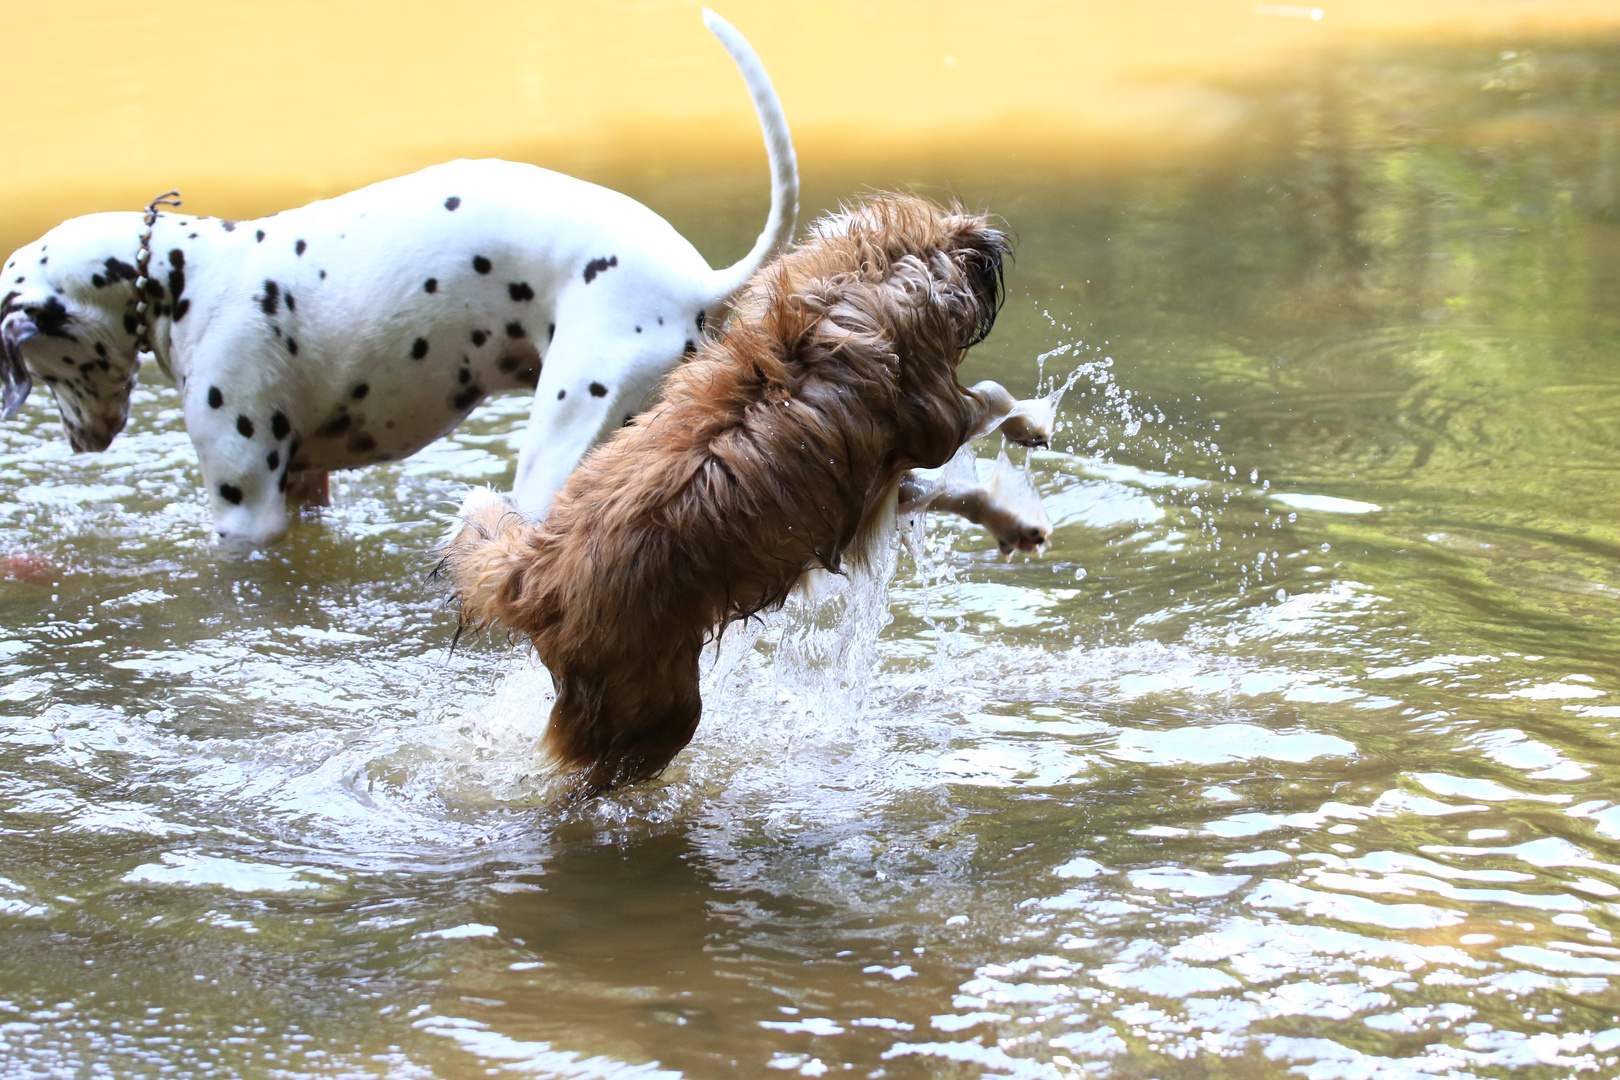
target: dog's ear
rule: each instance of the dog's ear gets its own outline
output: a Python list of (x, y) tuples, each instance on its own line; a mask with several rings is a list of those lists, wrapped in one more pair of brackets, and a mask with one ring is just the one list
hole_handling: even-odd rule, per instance
[(39, 334), (39, 329), (32, 320), (20, 312), (13, 312), (0, 327), (0, 369), (0, 419), (8, 420), (14, 417), (30, 393), (31, 377), (21, 352), (21, 345)]
[(977, 317), (965, 327), (966, 337), (962, 344), (963, 349), (971, 348), (986, 339), (991, 331), (1004, 301), (1004, 262), (1011, 253), (1011, 243), (1006, 234), (996, 229), (980, 226), (964, 253), (963, 267), (977, 300)]

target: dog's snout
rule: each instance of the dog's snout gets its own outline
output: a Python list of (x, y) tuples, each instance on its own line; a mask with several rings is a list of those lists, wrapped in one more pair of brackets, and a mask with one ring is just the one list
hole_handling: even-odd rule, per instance
[(63, 425), (72, 449), (76, 452), (101, 452), (106, 450), (117, 434), (117, 430), (102, 431), (71, 425)]
[(64, 407), (61, 411), (63, 428), (73, 450), (80, 453), (105, 451), (125, 426), (128, 414), (112, 416), (85, 418), (73, 415)]

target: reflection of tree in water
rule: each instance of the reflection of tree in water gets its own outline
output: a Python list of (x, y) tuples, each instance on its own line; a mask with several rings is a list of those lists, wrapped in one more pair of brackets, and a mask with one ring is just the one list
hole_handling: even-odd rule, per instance
[[(1274, 475), (1423, 477), (1431, 482), (1469, 468), (1523, 475), (1558, 457), (1613, 445), (1620, 415), (1615, 359), (1620, 350), (1620, 226), (1615, 205), (1620, 156), (1620, 44), (1379, 50), (1343, 54), (1296, 78), (1236, 89), (1250, 102), (1249, 121), (1220, 147), (1178, 168), (1086, 186), (1045, 207), (1020, 207), (1020, 272), (1093, 279), (1076, 309), (1119, 361), (1118, 378), (1167, 408), (1177, 399), (1187, 428), (1207, 430), (1218, 421), (1223, 457)], [(1028, 218), (1043, 209), (1068, 221), (1046, 229)], [(1079, 238), (1061, 249), (1040, 245), (1044, 235)]]
[(1342, 74), (1334, 65), (1324, 65), (1315, 95), (1314, 123), (1301, 140), (1295, 154), (1314, 175), (1308, 191), (1314, 190), (1323, 209), (1315, 216), (1321, 223), (1327, 256), (1319, 262), (1320, 268), (1342, 283), (1341, 289), (1354, 296), (1370, 253), (1360, 234), (1362, 212), (1358, 200), (1357, 150), (1351, 131), (1353, 102), (1348, 101)]

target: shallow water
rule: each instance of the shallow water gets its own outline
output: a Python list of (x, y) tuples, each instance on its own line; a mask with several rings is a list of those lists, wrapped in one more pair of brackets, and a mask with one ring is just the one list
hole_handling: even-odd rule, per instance
[[(1003, 561), (976, 531), (937, 519), (887, 566), (810, 612), (799, 607), (724, 642), (697, 740), (662, 780), (572, 810), (548, 806), (531, 750), (545, 711), (545, 676), (498, 642), (458, 647), (425, 556), (467, 483), (509, 483), (522, 400), (494, 401), (453, 437), (408, 462), (335, 477), (334, 507), (306, 513), (281, 546), (250, 558), (215, 552), (173, 389), (148, 381), (128, 430), (105, 455), (75, 458), (39, 401), (0, 431), (0, 553), (31, 552), (59, 570), (46, 582), (0, 581), (0, 914), (8, 956), (0, 976), (0, 1067), (13, 1076), (692, 1076), (1339, 1077), (1620, 1075), (1620, 789), (1613, 735), (1620, 720), (1620, 453), (1620, 45), (1340, 52), (1273, 83), (1227, 85), (1248, 117), (1212, 149), (1172, 167), (1126, 172), (954, 170), (808, 177), (807, 204), (827, 206), (859, 184), (931, 177), (1003, 214), (1022, 239), (1001, 324), (962, 373), (1028, 390), (1078, 371), (1056, 449), (1027, 458), (1058, 532), (1045, 558)], [(758, 220), (703, 222), (713, 188), (640, 176), (623, 183), (714, 251)]]

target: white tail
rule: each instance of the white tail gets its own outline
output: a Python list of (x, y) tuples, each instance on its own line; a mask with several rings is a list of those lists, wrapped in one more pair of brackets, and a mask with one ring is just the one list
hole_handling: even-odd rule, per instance
[(753, 100), (765, 140), (771, 174), (771, 206), (765, 227), (748, 254), (732, 265), (712, 272), (716, 301), (725, 301), (738, 291), (767, 260), (791, 241), (796, 226), (799, 190), (796, 156), (784, 114), (769, 77), (754, 50), (738, 31), (713, 11), (705, 8), (702, 13), (705, 25), (729, 53), (740, 72)]

